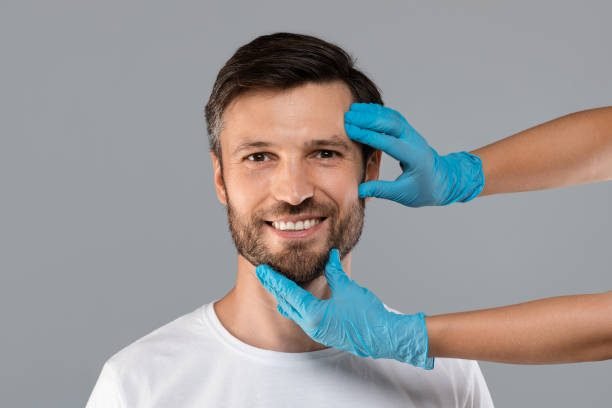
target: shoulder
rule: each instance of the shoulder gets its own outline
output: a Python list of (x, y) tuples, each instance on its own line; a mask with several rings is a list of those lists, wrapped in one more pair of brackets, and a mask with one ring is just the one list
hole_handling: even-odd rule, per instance
[(194, 350), (198, 350), (200, 358), (206, 359), (214, 350), (209, 346), (211, 342), (210, 332), (202, 319), (206, 304), (193, 311), (183, 315), (143, 336), (117, 352), (104, 363), (101, 372), (88, 401), (87, 408), (95, 408), (102, 407), (107, 408), (139, 406), (149, 406), (150, 390), (160, 386), (170, 373), (174, 373), (194, 359)]
[(193, 345), (206, 339), (202, 334), (206, 331), (202, 321), (202, 312), (206, 305), (204, 305), (173, 320), (145, 335), (118, 351), (106, 361), (105, 365), (112, 369), (119, 377), (135, 368), (145, 368), (151, 365), (156, 365), (174, 361)]

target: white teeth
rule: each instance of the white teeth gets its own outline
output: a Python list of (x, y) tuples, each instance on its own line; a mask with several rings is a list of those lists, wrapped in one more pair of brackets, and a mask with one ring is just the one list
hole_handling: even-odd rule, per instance
[(280, 221), (276, 221), (272, 222), (273, 227), (280, 230), (295, 230), (293, 231), (305, 230), (313, 227), (321, 221), (318, 219), (311, 219), (309, 220), (298, 221), (294, 223), (290, 221), (286, 222)]

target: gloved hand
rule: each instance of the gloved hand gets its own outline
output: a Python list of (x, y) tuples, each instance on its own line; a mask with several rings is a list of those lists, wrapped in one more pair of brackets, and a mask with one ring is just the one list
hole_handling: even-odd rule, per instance
[(394, 359), (427, 369), (433, 369), (435, 358), (427, 357), (428, 347), (428, 339), (424, 314), (406, 315), (388, 311), (380, 300), (370, 291), (349, 278), (343, 270), (338, 249), (332, 249), (324, 271), (331, 291), (331, 297), (322, 301), (266, 264), (257, 265), (256, 274), (262, 284), (278, 301), (277, 309), (282, 315), (298, 324), (306, 334), (319, 343), (346, 351), (361, 357), (384, 358)]
[(484, 187), (484, 176), (480, 157), (464, 151), (440, 156), (408, 122), (400, 113), (384, 106), (370, 103), (353, 103), (344, 116), (346, 134), (353, 140), (386, 152), (399, 161), (403, 172), (393, 181), (369, 181), (359, 185), (359, 198), (374, 197), (389, 199), (410, 207), (433, 206), (443, 206), (457, 201), (466, 202), (478, 196)]

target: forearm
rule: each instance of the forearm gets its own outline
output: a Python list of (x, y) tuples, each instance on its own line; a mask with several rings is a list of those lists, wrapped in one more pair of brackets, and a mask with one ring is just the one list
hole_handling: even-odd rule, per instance
[(486, 184), (480, 196), (492, 194), (546, 189), (607, 180), (612, 180), (612, 106), (573, 113), (536, 126), (470, 152), (481, 157)]
[(427, 317), (426, 322), (429, 339), (429, 357), (449, 357), (522, 364), (564, 363), (586, 361), (596, 361), (612, 358), (612, 292), (598, 294), (566, 296), (544, 299), (505, 307)]

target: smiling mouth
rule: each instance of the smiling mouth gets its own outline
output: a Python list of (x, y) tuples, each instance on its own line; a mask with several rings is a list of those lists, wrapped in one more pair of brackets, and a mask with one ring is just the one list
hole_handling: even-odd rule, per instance
[(314, 217), (316, 218), (311, 218), (297, 221), (293, 222), (294, 221), (265, 221), (268, 225), (277, 230), (282, 231), (301, 231), (308, 230), (314, 227), (326, 219), (328, 217)]

